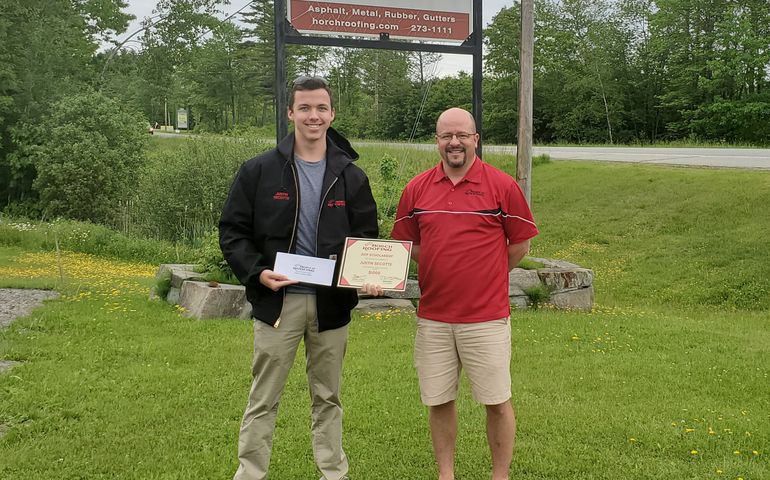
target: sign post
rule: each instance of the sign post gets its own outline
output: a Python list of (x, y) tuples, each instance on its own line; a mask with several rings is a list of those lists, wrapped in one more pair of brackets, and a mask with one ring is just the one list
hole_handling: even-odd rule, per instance
[(384, 32), (390, 39), (413, 40), (424, 40), (462, 44), (472, 32), (471, 13), (471, 2), (460, 0), (449, 0), (441, 2), (429, 1), (394, 0), (386, 1), (350, 0), (342, 2), (333, 1), (289, 0), (287, 18), (296, 31), (302, 34), (331, 34), (350, 37), (379, 38)]
[(288, 133), (286, 113), (286, 77), (285, 44), (292, 44), (418, 51), (473, 55), (473, 110), (478, 132), (482, 132), (482, 94), (481, 90), (482, 68), (482, 0), (275, 0), (276, 68), (276, 89), (277, 143)]

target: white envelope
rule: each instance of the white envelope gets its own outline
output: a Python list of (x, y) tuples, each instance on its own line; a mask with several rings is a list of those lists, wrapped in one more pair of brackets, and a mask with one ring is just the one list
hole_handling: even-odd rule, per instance
[(335, 260), (278, 252), (276, 256), (275, 265), (272, 271), (285, 275), (290, 279), (299, 281), (303, 283), (330, 286), (332, 285), (335, 265)]

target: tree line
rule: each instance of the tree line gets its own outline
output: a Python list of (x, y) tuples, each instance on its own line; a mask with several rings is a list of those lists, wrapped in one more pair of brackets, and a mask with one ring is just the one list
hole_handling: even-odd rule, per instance
[[(55, 122), (68, 122), (66, 112), (75, 110), (72, 97), (92, 95), (76, 105), (111, 105), (97, 110), (131, 124), (165, 122), (166, 112), (187, 107), (194, 130), (211, 132), (242, 131), (270, 137), (274, 120), (273, 1), (255, 0), (231, 19), (221, 20), (220, 0), (160, 0), (152, 17), (144, 20), (143, 31), (120, 44), (114, 39), (129, 26), (123, 0), (83, 1), (57, 0), (0, 0), (0, 208), (38, 198), (45, 189), (39, 170), (53, 168), (46, 152), (64, 153), (58, 146), (45, 146)], [(766, 0), (540, 0), (536, 2), (534, 142), (605, 143), (710, 142), (759, 145), (770, 144), (770, 3)], [(337, 128), (351, 137), (406, 140), (431, 137), (438, 112), (450, 106), (471, 107), (471, 77), (467, 72), (436, 78), (440, 55), (410, 52), (290, 46), (287, 57), (288, 79), (301, 74), (326, 76), (337, 94)], [(485, 30), (484, 133), (487, 142), (516, 143), (519, 37), (519, 5), (499, 11)], [(94, 130), (113, 124), (105, 119), (94, 119)], [(93, 157), (100, 145), (90, 144), (87, 149)], [(61, 142), (79, 136), (62, 133)], [(105, 50), (99, 46), (111, 43), (119, 46)]]

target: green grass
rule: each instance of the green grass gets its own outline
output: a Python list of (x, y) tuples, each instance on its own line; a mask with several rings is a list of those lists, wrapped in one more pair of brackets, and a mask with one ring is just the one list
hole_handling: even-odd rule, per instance
[[(0, 288), (22, 288), (45, 289), (56, 289), (60, 284), (59, 279), (50, 276), (42, 277), (29, 277), (0, 275)], [(21, 248), (15, 247), (0, 247), (0, 268), (5, 267), (12, 267), (16, 264), (16, 259), (26, 251)], [(0, 357), (3, 352), (0, 349)]]
[[(684, 312), (607, 307), (591, 314), (540, 311), (516, 314), (513, 319), (513, 387), (519, 425), (518, 445), (512, 470), (515, 479), (714, 478), (717, 467), (725, 472), (725, 478), (767, 478), (770, 413), (770, 335), (765, 314), (747, 312), (726, 314), (703, 309)], [(65, 295), (0, 333), (3, 358), (25, 362), (0, 378), (1, 421), (7, 431), (0, 441), (0, 479), (74, 478), (227, 478), (234, 472), (238, 427), (250, 381), (251, 323), (233, 320), (198, 321), (182, 318), (176, 308), (159, 302), (149, 302), (140, 287), (115, 299), (99, 296), (97, 287), (64, 288)], [(346, 445), (355, 479), (434, 479), (425, 408), (420, 405), (411, 358), (414, 322), (410, 315), (357, 316), (352, 325), (344, 379)], [(274, 479), (315, 478), (309, 435), (309, 403), (303, 367), (298, 359), (287, 386), (278, 419), (272, 471)], [(458, 479), (483, 479), (489, 468), (482, 408), (472, 402), (465, 383), (459, 403)], [(148, 289), (153, 280), (144, 278), (137, 286)]]
[(49, 223), (0, 218), (0, 246), (13, 246), (23, 248), (29, 251), (54, 251), (58, 242), (60, 250), (65, 250), (103, 256), (116, 259), (152, 262), (157, 263), (181, 263), (191, 261), (195, 254), (194, 249), (186, 244), (147, 239), (123, 234), (107, 227), (86, 222), (59, 220)]
[[(533, 245), (533, 256), (565, 259), (596, 270), (597, 309), (589, 314), (542, 309), (513, 314), (513, 400), (517, 410), (518, 438), (511, 479), (770, 479), (770, 334), (768, 285), (770, 173), (555, 161), (534, 168), (533, 208), (541, 230)], [(59, 288), (65, 294), (0, 333), (0, 358), (24, 362), (0, 377), (0, 452), (0, 479), (123, 479), (230, 478), (236, 467), (237, 433), (250, 382), (251, 325), (237, 320), (196, 321), (183, 318), (175, 307), (146, 300), (153, 278), (119, 279), (117, 294), (102, 280), (79, 280), (68, 270), (67, 281)], [(411, 352), (415, 322), (410, 314), (356, 316), (352, 325), (344, 376), (345, 440), (353, 479), (435, 479), (425, 408), (420, 405)], [(298, 360), (287, 384), (276, 430), (271, 479), (317, 479), (310, 446), (309, 402), (302, 361)], [(484, 433), (484, 410), (472, 401), (465, 383), (459, 400), (460, 426), (457, 454), (457, 479), (486, 480), (490, 461)], [(435, 154), (404, 152), (403, 179), (436, 163)], [(11, 273), (27, 250), (22, 243), (0, 248), (0, 270)], [(378, 190), (376, 161), (385, 152), (372, 146), (360, 160)], [(28, 286), (32, 279), (20, 272), (0, 275), (4, 286)], [(489, 156), (488, 160), (511, 173), (515, 167), (510, 158)], [(33, 279), (46, 287), (58, 284), (55, 274)], [(99, 269), (109, 279), (111, 268)]]
[(180, 142), (184, 142), (190, 140), (184, 135), (178, 135), (180, 136), (169, 137), (151, 136), (148, 144), (147, 155), (151, 156), (156, 155), (161, 155), (168, 152), (174, 152), (180, 147)]
[(596, 284), (602, 302), (614, 304), (642, 304), (690, 306), (709, 305), (727, 308), (770, 310), (770, 263), (761, 259), (770, 258), (770, 244), (767, 240), (770, 224), (766, 209), (770, 202), (770, 172), (723, 171), (632, 165), (601, 165), (589, 162), (549, 163), (533, 171), (533, 209), (542, 233), (534, 240), (532, 255), (539, 257), (561, 258), (594, 269), (597, 274)]
[[(681, 168), (647, 165), (564, 162), (541, 162), (533, 169), (532, 206), (541, 234), (533, 240), (531, 254), (536, 257), (557, 258), (570, 261), (595, 270), (597, 274), (596, 283), (602, 302), (609, 304), (677, 305), (681, 306), (712, 305), (717, 307), (762, 310), (770, 309), (770, 263), (761, 259), (770, 258), (770, 242), (766, 240), (770, 227), (770, 217), (766, 210), (770, 202), (770, 172)], [(399, 161), (397, 176), (399, 185), (438, 162), (437, 153), (404, 148), (360, 147), (361, 159), (359, 163), (369, 174), (380, 208), (395, 207), (399, 198), (381, 198), (383, 189), (377, 162), (387, 152)], [(511, 156), (489, 154), (484, 159), (515, 176), (515, 159)], [(391, 225), (386, 219), (381, 226), (383, 233), (389, 232)]]

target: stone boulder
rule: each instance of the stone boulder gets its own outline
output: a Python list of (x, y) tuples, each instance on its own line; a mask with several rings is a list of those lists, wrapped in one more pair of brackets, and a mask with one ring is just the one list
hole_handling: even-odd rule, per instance
[(415, 308), (411, 301), (407, 299), (389, 298), (360, 298), (356, 310), (360, 311), (363, 313), (386, 312), (397, 310), (403, 312), (415, 312)]
[(244, 287), (237, 285), (217, 284), (213, 282), (185, 281), (182, 286), (178, 304), (185, 309), (184, 314), (189, 317), (201, 319), (218, 318), (250, 318), (251, 307), (246, 299)]
[[(532, 303), (526, 292), (532, 289), (544, 286), (551, 294), (547, 303), (559, 309), (568, 309), (589, 310), (593, 307), (594, 297), (593, 283), (594, 275), (593, 271), (565, 261), (533, 258), (545, 266), (537, 270), (513, 269), (509, 275), (509, 297), (511, 306), (521, 309), (529, 308)], [(229, 285), (203, 281), (203, 275), (193, 271), (196, 266), (187, 264), (165, 264), (160, 266), (157, 277), (163, 275), (165, 271), (171, 271), (171, 287), (166, 299), (170, 303), (178, 304), (185, 309), (185, 316), (202, 319), (211, 318), (235, 318), (250, 319), (251, 307), (245, 296), (245, 288), (241, 286)], [(385, 292), (385, 297), (369, 298), (361, 298), (356, 309), (365, 312), (382, 312), (395, 310), (414, 311), (413, 301), (419, 300), (421, 294), (417, 280), (409, 279), (405, 292)]]
[(541, 282), (555, 291), (562, 290), (572, 290), (589, 287), (593, 284), (594, 275), (593, 271), (585, 268), (574, 268), (557, 267), (536, 270), (536, 274)]

